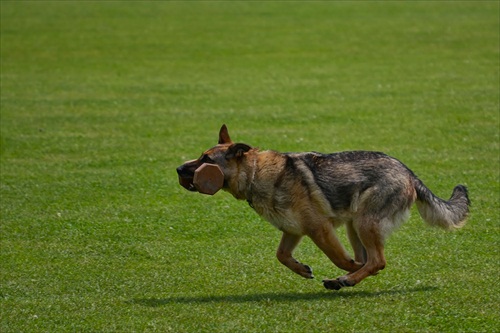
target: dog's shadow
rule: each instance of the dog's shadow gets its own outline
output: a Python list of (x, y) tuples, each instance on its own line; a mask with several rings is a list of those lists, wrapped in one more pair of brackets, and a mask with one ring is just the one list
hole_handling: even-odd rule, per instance
[(371, 292), (367, 291), (354, 291), (330, 292), (326, 291), (309, 293), (298, 293), (294, 292), (280, 293), (265, 293), (215, 296), (179, 296), (163, 298), (138, 298), (128, 301), (129, 303), (152, 307), (156, 307), (165, 306), (171, 304), (192, 304), (215, 303), (249, 303), (253, 302), (257, 303), (262, 302), (289, 302), (309, 300), (328, 300), (342, 298), (369, 298), (392, 295), (403, 295), (407, 294), (433, 291), (438, 287), (426, 286), (407, 289), (403, 289)]

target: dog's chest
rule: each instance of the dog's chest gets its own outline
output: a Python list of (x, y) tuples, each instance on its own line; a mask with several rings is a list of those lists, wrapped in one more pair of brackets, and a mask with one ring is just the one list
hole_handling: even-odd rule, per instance
[(249, 201), (251, 207), (261, 216), (269, 222), (275, 227), (280, 230), (292, 234), (301, 235), (303, 234), (302, 225), (299, 218), (292, 210), (288, 209), (281, 209), (260, 204), (258, 202), (250, 203)]

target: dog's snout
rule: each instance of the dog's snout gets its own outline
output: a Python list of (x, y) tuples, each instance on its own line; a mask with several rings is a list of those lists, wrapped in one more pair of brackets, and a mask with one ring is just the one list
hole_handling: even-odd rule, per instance
[(176, 168), (176, 170), (179, 176), (184, 177), (192, 177), (194, 176), (194, 172), (197, 166), (197, 160), (191, 160), (189, 161), (188, 161)]
[(181, 177), (187, 178), (191, 178), (194, 176), (194, 172), (193, 168), (189, 165), (185, 163), (180, 166), (176, 168), (177, 174)]

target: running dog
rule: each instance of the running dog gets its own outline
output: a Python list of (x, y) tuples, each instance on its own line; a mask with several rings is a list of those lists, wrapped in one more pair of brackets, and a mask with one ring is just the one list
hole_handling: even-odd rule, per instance
[[(398, 160), (380, 152), (354, 151), (325, 154), (315, 152), (293, 153), (281, 153), (270, 150), (260, 150), (244, 143), (233, 143), (224, 124), (220, 130), (218, 144), (204, 152), (197, 160), (189, 161), (177, 168), (178, 175), (189, 190), (196, 191), (193, 181), (195, 172), (202, 164), (217, 165), (223, 175), (222, 189), (230, 193), (237, 199), (246, 200), (257, 213), (281, 231), (282, 237), (277, 252), (277, 259), (294, 272), (305, 278), (313, 278), (312, 268), (293, 259), (292, 253), (303, 237), (308, 235), (334, 264), (349, 273), (338, 278), (323, 280), (324, 288), (338, 290), (343, 287), (354, 286), (367, 277), (385, 268), (384, 242), (391, 232), (408, 219), (411, 205), (415, 202), (422, 218), (430, 225), (448, 229), (457, 229), (465, 224), (470, 204), (467, 188), (461, 184), (455, 187), (450, 199), (446, 201), (435, 196), (411, 170)], [(348, 254), (336, 236), (335, 229), (343, 224), (346, 225), (348, 238), (354, 251), (354, 259)]]

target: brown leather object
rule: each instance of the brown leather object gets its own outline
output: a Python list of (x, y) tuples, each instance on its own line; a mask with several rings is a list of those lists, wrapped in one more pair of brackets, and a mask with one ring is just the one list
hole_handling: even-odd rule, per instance
[(213, 195), (223, 187), (224, 181), (224, 176), (219, 166), (214, 164), (209, 164), (205, 163), (196, 169), (194, 176), (193, 183), (196, 188), (199, 192), (204, 194)]

